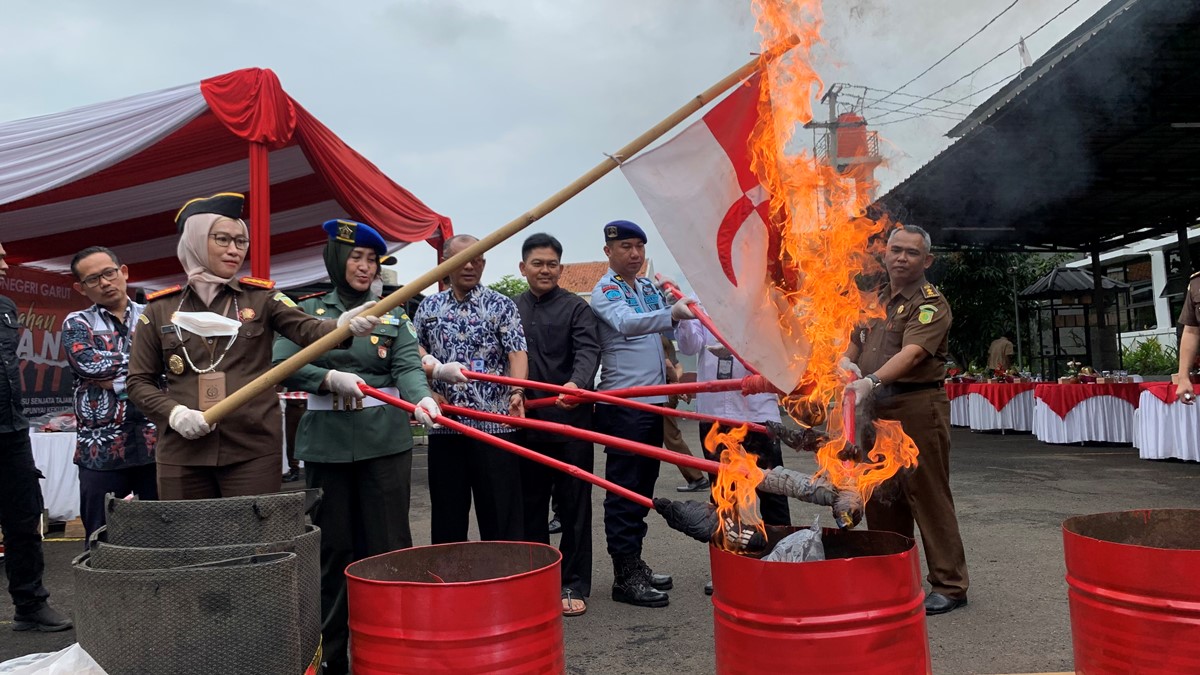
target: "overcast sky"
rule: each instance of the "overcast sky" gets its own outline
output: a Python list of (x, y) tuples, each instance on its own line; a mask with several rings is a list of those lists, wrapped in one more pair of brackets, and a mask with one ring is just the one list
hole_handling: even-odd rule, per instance
[[(0, 24), (0, 120), (12, 120), (169, 87), (250, 66), (274, 69), (287, 91), (348, 143), (434, 209), (452, 218), (457, 233), (486, 234), (531, 208), (747, 60), (758, 45), (748, 0), (212, 0), (186, 3), (77, 0), (7, 0)], [(891, 90), (919, 74), (1011, 4), (1013, 0), (825, 0), (827, 42), (818, 67), (824, 80)], [(601, 224), (621, 217), (642, 223), (650, 234), (649, 254), (658, 270), (679, 274), (626, 180), (616, 171), (525, 232), (547, 231), (564, 242), (564, 262), (602, 260)], [(1073, 0), (1022, 0), (979, 36), (903, 92), (924, 95), (950, 83), (1030, 33)], [(923, 165), (949, 142), (943, 135), (955, 121), (928, 117), (878, 126), (888, 164), (878, 175), (885, 190)], [(937, 97), (979, 104), (992, 92), (979, 90), (1021, 69), (1016, 49)], [(1034, 59), (1105, 4), (1105, 0), (1077, 0), (1072, 8), (1026, 42)], [(487, 283), (516, 271), (521, 235), (488, 254)], [(399, 279), (403, 283), (435, 264), (433, 249), (420, 242), (400, 253)], [(908, 117), (871, 108), (867, 119), (882, 122)], [(884, 105), (913, 100), (897, 94)], [(955, 105), (940, 114), (970, 109)]]

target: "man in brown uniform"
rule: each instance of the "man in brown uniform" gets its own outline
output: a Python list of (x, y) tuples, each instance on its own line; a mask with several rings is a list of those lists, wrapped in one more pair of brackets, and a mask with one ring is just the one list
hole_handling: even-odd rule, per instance
[(920, 530), (932, 589), (925, 601), (926, 614), (941, 614), (967, 604), (968, 573), (949, 483), (949, 404), (943, 385), (951, 311), (944, 297), (925, 278), (925, 271), (932, 263), (929, 234), (917, 227), (907, 226), (891, 233), (883, 261), (890, 279), (879, 295), (887, 313), (855, 334), (847, 356), (868, 375), (848, 385), (863, 403), (873, 396), (878, 419), (898, 420), (919, 449), (918, 466), (910, 474), (898, 477), (902, 494), (886, 505), (875, 497), (866, 505), (867, 527), (914, 537), (914, 519)]
[(1194, 366), (1200, 344), (1200, 276), (1200, 272), (1192, 273), (1184, 298), (1183, 307), (1178, 321), (1183, 327), (1178, 350), (1178, 365), (1176, 395), (1183, 404), (1192, 405), (1196, 398), (1193, 385), (1190, 378), (1190, 372)]
[[(305, 314), (269, 280), (236, 277), (250, 243), (241, 217), (242, 195), (224, 193), (189, 202), (176, 216), (182, 233), (180, 255), (189, 279), (187, 286), (176, 286), (150, 294), (131, 348), (127, 389), (130, 400), (160, 428), (157, 452), (159, 499), (217, 498), (277, 492), (281, 486), (282, 418), (275, 389), (268, 389), (211, 426), (200, 412), (249, 383), (271, 367), (275, 332), (301, 345), (308, 345), (347, 323), (355, 335), (366, 335), (380, 320), (347, 312), (335, 323)], [(197, 325), (181, 326), (189, 313), (212, 312), (231, 326), (207, 337)], [(343, 392), (335, 381), (328, 386), (343, 396), (363, 395), (351, 382)], [(166, 390), (159, 388), (165, 378)], [(185, 254), (185, 244), (193, 251)]]

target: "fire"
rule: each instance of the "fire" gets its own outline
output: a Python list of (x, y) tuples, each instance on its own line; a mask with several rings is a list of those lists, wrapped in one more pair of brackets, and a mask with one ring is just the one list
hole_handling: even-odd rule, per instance
[(704, 441), (705, 447), (713, 454), (720, 452), (719, 456), (722, 466), (712, 490), (712, 496), (720, 516), (718, 528), (713, 540), (724, 543), (722, 547), (728, 550), (740, 549), (734, 542), (744, 535), (757, 531), (765, 536), (765, 529), (758, 506), (756, 487), (763, 481), (763, 472), (757, 467), (755, 457), (744, 450), (742, 443), (748, 432), (748, 427), (742, 426), (723, 432), (720, 425), (713, 425)]
[(866, 501), (875, 488), (903, 467), (916, 465), (916, 447), (895, 422), (876, 421), (876, 437), (869, 463), (842, 462), (837, 455), (853, 441), (853, 405), (846, 409), (841, 395), (847, 380), (838, 364), (854, 331), (869, 319), (884, 316), (874, 292), (860, 290), (856, 282), (858, 275), (880, 273), (875, 239), (889, 224), (865, 217), (872, 187), (853, 166), (836, 168), (808, 151), (789, 152), (796, 131), (813, 119), (813, 103), (824, 86), (813, 66), (814, 49), (821, 45), (822, 10), (820, 0), (752, 0), (764, 54), (777, 53), (788, 40), (799, 38), (798, 45), (782, 57), (764, 61), (764, 77), (759, 103), (759, 121), (750, 139), (753, 169), (771, 197), (772, 240), (778, 251), (771, 271), (772, 299), (780, 314), (780, 326), (804, 348), (797, 349), (797, 365), (805, 371), (803, 386), (784, 398), (783, 405), (792, 417), (810, 423), (826, 422), (830, 440), (818, 453), (819, 472), (827, 475), (840, 489), (857, 489)]

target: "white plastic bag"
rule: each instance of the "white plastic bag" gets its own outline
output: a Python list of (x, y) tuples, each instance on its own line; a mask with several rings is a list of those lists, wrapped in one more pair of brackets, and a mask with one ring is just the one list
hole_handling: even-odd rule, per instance
[(804, 562), (825, 560), (825, 556), (818, 514), (810, 528), (802, 528), (781, 539), (770, 553), (762, 558), (763, 561), (774, 562)]
[(56, 653), (30, 655), (0, 663), (0, 673), (7, 675), (106, 675), (106, 673), (79, 644), (76, 643)]

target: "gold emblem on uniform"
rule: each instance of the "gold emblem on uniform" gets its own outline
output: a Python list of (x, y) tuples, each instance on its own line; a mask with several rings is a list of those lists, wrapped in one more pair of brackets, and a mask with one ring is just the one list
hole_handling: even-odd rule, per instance
[(253, 308), (249, 308), (240, 309), (239, 316), (243, 322), (252, 321), (256, 317), (256, 313)]
[(380, 345), (377, 350), (379, 358), (383, 359), (387, 357), (388, 350), (386, 346)]
[(339, 221), (338, 239), (348, 243), (355, 243), (355, 229), (354, 225), (345, 221)]
[(918, 321), (922, 324), (930, 324), (934, 317), (934, 314), (938, 311), (936, 306), (929, 304), (924, 304), (919, 307)]
[(373, 336), (370, 336), (370, 342), (373, 344), (378, 344), (379, 341), (379, 337), (375, 335), (371, 335)]
[(901, 304), (897, 307), (896, 312), (896, 316), (902, 315), (905, 309), (905, 304)]
[(171, 372), (176, 375), (181, 375), (184, 371), (184, 361), (177, 353), (168, 359), (168, 367)]
[(922, 286), (922, 293), (925, 299), (930, 299), (938, 297), (939, 293), (932, 284), (927, 283)]
[(326, 310), (322, 307), (323, 308), (318, 308), (314, 311), (317, 315), (321, 315), (325, 314)]

